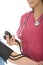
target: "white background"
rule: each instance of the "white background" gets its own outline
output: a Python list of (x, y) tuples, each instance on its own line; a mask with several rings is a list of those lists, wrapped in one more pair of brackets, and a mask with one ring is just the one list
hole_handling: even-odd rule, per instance
[[(26, 12), (30, 11), (31, 9), (27, 3), (26, 0), (0, 0), (0, 39), (5, 42), (5, 39), (4, 41), (3, 37), (5, 30), (7, 30), (11, 32), (12, 34), (16, 34), (16, 32), (19, 26), (21, 16)], [(8, 64), (6, 65), (12, 64), (10, 65), (15, 65), (13, 64), (8, 61)], [(17, 47), (16, 45), (16, 52), (18, 48)], [(14, 45), (13, 48), (11, 49), (14, 49)], [(19, 50), (18, 51), (19, 53)]]

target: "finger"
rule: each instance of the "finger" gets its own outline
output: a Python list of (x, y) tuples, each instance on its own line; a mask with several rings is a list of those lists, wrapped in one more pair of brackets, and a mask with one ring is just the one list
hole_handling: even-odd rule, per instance
[(9, 35), (6, 35), (6, 40), (9, 41)]
[(9, 45), (10, 45), (10, 40), (9, 35), (6, 35), (6, 40)]
[(14, 45), (15, 41), (15, 36), (13, 34), (11, 40), (11, 45)]
[(14, 43), (15, 41), (15, 35), (12, 35), (12, 39)]

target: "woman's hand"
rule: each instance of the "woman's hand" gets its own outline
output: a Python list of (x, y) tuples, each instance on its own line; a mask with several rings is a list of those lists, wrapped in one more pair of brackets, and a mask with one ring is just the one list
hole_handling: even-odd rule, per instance
[(39, 61), (41, 62), (38, 62), (38, 65), (43, 65), (43, 61)]
[(11, 39), (10, 37), (9, 39), (9, 35), (6, 35), (6, 40), (9, 45), (14, 45), (16, 43), (15, 40), (15, 35), (12, 35)]

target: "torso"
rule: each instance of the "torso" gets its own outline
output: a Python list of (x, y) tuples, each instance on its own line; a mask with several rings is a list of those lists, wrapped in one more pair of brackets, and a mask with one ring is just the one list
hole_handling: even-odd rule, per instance
[[(22, 46), (23, 54), (25, 54), (31, 58), (32, 59), (36, 61), (40, 61), (43, 60), (43, 17), (40, 22), (40, 25), (36, 26), (33, 24), (35, 24), (35, 20), (33, 15), (33, 11), (28, 19), (28, 22), (27, 22), (25, 27), (22, 33), (21, 39), (22, 41)], [(24, 16), (23, 14), (23, 18), (25, 18), (20, 22), (24, 22), (26, 15), (28, 15), (28, 14), (27, 12)]]

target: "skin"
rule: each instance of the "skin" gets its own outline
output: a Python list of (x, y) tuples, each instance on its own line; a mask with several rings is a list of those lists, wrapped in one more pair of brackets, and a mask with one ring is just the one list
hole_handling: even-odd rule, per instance
[[(27, 0), (28, 4), (30, 5), (30, 7), (34, 9), (34, 18), (35, 18), (35, 22), (41, 16), (41, 14), (43, 14), (43, 3), (42, 3), (42, 0), (38, 0), (36, 1), (36, 0)], [(8, 60), (10, 60), (10, 62), (18, 64), (18, 65), (24, 65), (23, 63), (23, 60), (26, 61), (25, 65), (29, 65), (29, 61), (31, 64), (30, 65), (32, 65), (33, 62), (33, 65), (37, 64), (36, 65), (42, 65), (43, 61), (40, 61), (40, 62), (35, 62), (35, 61), (30, 60), (30, 59), (25, 57), (25, 58), (21, 58), (21, 59), (19, 59), (18, 61), (15, 62), (15, 61), (10, 60), (9, 58)], [(15, 42), (15, 36), (13, 34), (11, 39), (9, 39), (9, 35), (6, 35), (6, 40), (7, 40), (7, 42), (9, 45), (14, 45), (14, 44), (17, 44), (17, 42)], [(17, 53), (14, 52), (11, 55), (16, 55)], [(22, 44), (22, 42), (19, 43)], [(26, 59), (28, 60), (26, 61)], [(28, 64), (26, 64), (27, 62)], [(13, 42), (12, 39), (13, 39)], [(20, 62), (20, 61), (22, 61)], [(32, 63), (31, 63), (32, 62)]]
[(34, 9), (34, 16), (35, 20), (37, 20), (43, 12), (42, 8), (43, 10), (43, 5), (42, 0), (36, 0), (38, 1), (34, 0), (27, 0), (27, 1), (32, 9), (33, 7)]

